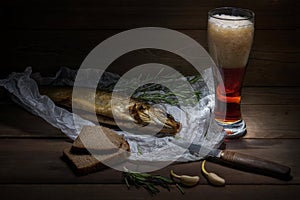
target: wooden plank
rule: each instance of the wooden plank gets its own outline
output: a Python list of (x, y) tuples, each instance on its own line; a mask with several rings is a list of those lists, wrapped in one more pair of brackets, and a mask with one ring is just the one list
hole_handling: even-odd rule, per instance
[[(89, 52), (98, 44), (107, 38), (122, 31), (110, 30), (105, 31), (9, 31), (8, 34), (13, 38), (8, 46), (8, 55), (2, 60), (0, 77), (5, 78), (11, 71), (23, 71), (26, 66), (32, 66), (34, 71), (38, 71), (46, 75), (52, 75), (62, 66), (66, 66), (72, 68), (79, 68), (81, 63)], [(299, 52), (295, 42), (297, 35), (297, 31), (287, 30), (258, 30), (256, 33), (253, 47), (245, 79), (245, 86), (300, 86), (300, 80), (296, 77), (300, 73), (299, 62)], [(198, 72), (186, 61), (180, 57), (169, 52), (147, 49), (132, 52), (118, 58), (109, 68), (110, 71), (117, 73), (122, 74), (132, 67), (149, 62), (157, 62), (171, 66), (185, 74), (194, 74)], [(181, 32), (193, 38), (207, 49), (206, 30), (182, 30)]]
[(0, 104), (1, 109), (0, 116), (0, 137), (57, 137), (61, 137), (65, 138), (66, 136), (58, 129), (52, 126), (41, 118), (34, 115), (28, 112), (19, 106), (15, 104), (11, 103), (11, 104)]
[(242, 104), (245, 105), (299, 105), (300, 103), (300, 88), (298, 87), (244, 87), (242, 90)]
[[(243, 87), (242, 92), (242, 104), (245, 105), (299, 105), (300, 103), (300, 87)], [(5, 89), (1, 87), (0, 90), (0, 104), (15, 104), (10, 99)], [(17, 110), (17, 108), (15, 112), (19, 112)]]
[(247, 200), (263, 200), (267, 199), (278, 200), (287, 199), (291, 200), (298, 199), (298, 195), (300, 187), (299, 185), (282, 186), (278, 185), (228, 185), (225, 187), (219, 188), (206, 185), (201, 185), (191, 188), (185, 188), (185, 194), (182, 196), (176, 188), (172, 188), (171, 193), (163, 189), (160, 189), (161, 192), (155, 196), (152, 196), (143, 189), (131, 188), (129, 191), (124, 185), (96, 184), (57, 185), (59, 184), (27, 185), (14, 184), (12, 185), (1, 185), (0, 190), (0, 197), (3, 199), (9, 199), (11, 200), (29, 198), (32, 200), (46, 199), (44, 200), (80, 200), (88, 198), (90, 200), (107, 199), (105, 200), (126, 199), (130, 200), (134, 199), (138, 200), (151, 199), (155, 200), (156, 199), (197, 199), (221, 198), (224, 200), (240, 199)]
[(207, 12), (212, 8), (224, 6), (232, 6), (252, 9), (256, 14), (256, 27), (259, 29), (290, 29), (296, 27), (295, 21), (296, 13), (294, 10), (296, 7), (296, 0), (283, 0), (271, 1), (267, 0), (257, 1), (246, 1), (230, 0), (225, 2), (220, 0), (208, 1), (199, 1), (193, 0), (191, 1), (169, 0), (161, 2), (157, 0), (153, 1), (131, 1), (127, 0), (99, 1), (88, 1), (78, 0), (76, 1), (43, 1), (43, 3), (36, 1), (30, 1), (26, 3), (19, 1), (5, 1), (2, 3), (3, 9), (3, 16), (6, 17), (5, 24), (7, 28), (16, 29), (112, 29), (119, 29), (150, 26), (165, 27), (176, 29), (205, 29), (207, 22)]
[(282, 105), (258, 105), (254, 106), (248, 105), (243, 105), (242, 108), (243, 117), (246, 122), (248, 131), (245, 137), (248, 138), (299, 138), (300, 122), (299, 124), (300, 112), (300, 105), (286, 105), (288, 106)]
[[(42, 184), (49, 183), (58, 183), (56, 184), (70, 183), (74, 184), (81, 183), (121, 183), (122, 179), (122, 173), (111, 169), (107, 169), (96, 173), (81, 177), (76, 177), (65, 162), (60, 159), (63, 149), (71, 144), (61, 139), (0, 139), (0, 158), (1, 162), (0, 169), (0, 184), (38, 183)], [(242, 140), (231, 140), (226, 142), (226, 148), (236, 151), (268, 159), (290, 166), (292, 169), (293, 180), (289, 181), (284, 181), (273, 178), (225, 167), (221, 165), (209, 162), (207, 164), (207, 170), (217, 173), (226, 179), (228, 185), (237, 184), (300, 184), (300, 160), (294, 156), (299, 155), (300, 151), (299, 147), (300, 143), (300, 139), (244, 139)], [(168, 176), (171, 169), (180, 174), (188, 174), (201, 176), (200, 184), (207, 184), (206, 180), (202, 177), (199, 162), (193, 162), (184, 164), (174, 164), (152, 173)]]
[(246, 71), (245, 80), (244, 82), (245, 86), (300, 86), (299, 82), (300, 83), (297, 79), (298, 75), (300, 71), (298, 65), (299, 67), (299, 63), (280, 63), (272, 61), (259, 60), (249, 59), (249, 63), (248, 67)]
[[(247, 125), (248, 132), (245, 138), (299, 138), (299, 134), (300, 126), (298, 122), (300, 115), (300, 108), (299, 101), (300, 93), (299, 88), (259, 88), (245, 87), (243, 93), (243, 98), (242, 113)], [(29, 138), (33, 137), (42, 138), (65, 137), (65, 135), (59, 130), (53, 127), (40, 118), (29, 113), (22, 108), (12, 103), (4, 103), (0, 105), (1, 111), (0, 114), (0, 137), (9, 137), (7, 138), (22, 137)]]

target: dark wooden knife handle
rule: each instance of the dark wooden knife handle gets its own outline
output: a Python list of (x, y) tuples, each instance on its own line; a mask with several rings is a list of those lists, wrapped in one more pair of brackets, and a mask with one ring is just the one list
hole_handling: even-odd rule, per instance
[(249, 170), (258, 172), (262, 174), (274, 176), (279, 177), (286, 178), (290, 176), (291, 169), (289, 167), (270, 161), (256, 157), (240, 153), (224, 150), (221, 154), (221, 160), (228, 164), (238, 167), (247, 169)]

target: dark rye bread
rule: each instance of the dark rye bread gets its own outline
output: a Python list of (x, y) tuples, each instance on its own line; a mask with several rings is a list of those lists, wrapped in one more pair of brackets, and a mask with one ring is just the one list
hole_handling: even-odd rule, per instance
[(108, 166), (112, 166), (117, 165), (125, 161), (128, 156), (129, 156), (129, 152), (125, 151), (120, 151), (112, 154), (100, 155), (102, 156), (97, 155), (95, 158), (93, 155), (78, 154), (74, 154), (70, 152), (70, 148), (66, 148), (63, 152), (63, 159), (68, 162), (71, 166), (75, 174), (80, 175), (86, 175), (107, 168)]
[[(104, 132), (99, 132), (99, 126), (88, 126), (83, 128), (79, 136), (71, 147), (64, 149), (63, 153), (63, 157), (72, 167), (74, 171), (77, 175), (85, 175), (94, 172), (98, 171), (107, 167), (107, 165), (111, 166), (119, 164), (122, 162), (124, 162), (129, 155), (129, 145), (123, 138), (113, 131), (109, 129), (101, 127)], [(88, 151), (82, 147), (82, 141), (79, 141), (81, 136), (85, 137), (84, 142), (84, 144), (91, 145), (88, 147), (98, 148), (91, 151), (93, 154), (92, 156), (89, 151)], [(72, 150), (74, 144), (76, 144), (75, 152)], [(99, 144), (95, 144), (95, 140), (101, 143)], [(78, 152), (78, 154), (74, 153)]]
[(74, 142), (71, 149), (71, 152), (77, 154), (88, 154), (90, 150), (93, 154), (99, 154), (112, 153), (119, 150), (120, 149), (122, 149), (126, 151), (130, 151), (130, 147), (128, 143), (124, 140), (123, 136), (118, 135), (116, 132), (108, 128), (100, 126), (84, 126), (80, 134)]

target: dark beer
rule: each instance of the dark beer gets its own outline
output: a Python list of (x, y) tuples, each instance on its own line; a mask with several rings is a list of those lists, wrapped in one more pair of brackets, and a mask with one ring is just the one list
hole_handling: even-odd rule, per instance
[[(237, 122), (242, 119), (240, 106), (241, 100), (241, 89), (247, 63), (252, 43), (254, 31), (254, 23), (246, 17), (236, 16), (224, 14), (216, 14), (211, 16), (210, 17), (208, 23), (208, 37), (209, 51), (219, 70), (223, 82), (218, 82), (216, 89), (216, 101), (215, 114), (216, 120), (222, 124), (229, 124)], [(229, 8), (225, 8), (226, 13)]]
[[(245, 71), (245, 67), (240, 67), (242, 68), (226, 68), (220, 69), (220, 72), (224, 78), (224, 89), (222, 84), (218, 84), (216, 90), (216, 103), (215, 114), (216, 120), (227, 123), (235, 122), (240, 120), (241, 118), (241, 111), (240, 107), (241, 99), (241, 89), (244, 75)], [(226, 113), (223, 112), (225, 111)]]

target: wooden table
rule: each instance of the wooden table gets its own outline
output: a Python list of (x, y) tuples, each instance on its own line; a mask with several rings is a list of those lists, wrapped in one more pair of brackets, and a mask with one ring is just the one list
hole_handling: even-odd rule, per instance
[[(245, 87), (244, 94), (243, 114), (248, 126), (248, 133), (244, 138), (226, 141), (227, 149), (245, 153), (276, 161), (291, 167), (293, 177), (292, 181), (284, 181), (273, 178), (233, 169), (213, 163), (207, 163), (207, 169), (223, 176), (226, 180), (226, 186), (219, 188), (208, 185), (206, 181), (201, 174), (199, 162), (172, 165), (152, 173), (168, 176), (171, 168), (180, 174), (201, 175), (200, 185), (193, 188), (185, 188), (186, 194), (182, 196), (175, 188), (170, 192), (163, 190), (154, 199), (170, 198), (183, 199), (194, 197), (202, 198), (219, 197), (226, 199), (264, 199), (295, 199), (300, 187), (300, 161), (298, 156), (300, 152), (300, 140), (298, 136), (300, 128), (299, 121), (299, 98), (300, 90), (296, 88), (267, 88)], [(30, 114), (14, 104), (8, 101), (1, 103), (0, 124), (0, 157), (1, 163), (0, 170), (0, 197), (5, 197), (11, 199), (21, 199), (25, 196), (34, 199), (83, 199), (87, 196), (91, 199), (138, 199), (151, 198), (145, 190), (133, 188), (129, 190), (122, 181), (122, 172), (109, 169), (78, 178), (61, 158), (63, 148), (71, 145), (70, 141), (58, 130), (54, 128), (39, 118)]]
[[(61, 66), (78, 68), (88, 52), (100, 42), (118, 32), (131, 28), (149, 26), (165, 27), (178, 30), (188, 35), (207, 48), (206, 35), (207, 11), (215, 7), (230, 5), (252, 9), (256, 14), (256, 27), (254, 43), (250, 57), (243, 91), (242, 110), (248, 129), (247, 135), (240, 139), (226, 141), (228, 149), (276, 161), (291, 167), (293, 179), (288, 182), (269, 177), (233, 169), (213, 163), (207, 163), (207, 169), (217, 173), (226, 179), (226, 187), (211, 187), (200, 173), (200, 162), (171, 165), (153, 173), (167, 176), (172, 168), (179, 174), (201, 175), (200, 183), (197, 187), (185, 189), (186, 195), (181, 195), (175, 188), (170, 192), (163, 189), (157, 196), (151, 197), (145, 190), (132, 188), (128, 190), (122, 180), (122, 173), (111, 169), (105, 170), (78, 178), (61, 158), (63, 149), (72, 144), (62, 133), (39, 118), (30, 114), (10, 101), (1, 89), (0, 94), (0, 199), (96, 199), (247, 199), (299, 199), (300, 181), (300, 122), (300, 88), (299, 47), (296, 41), (299, 33), (296, 23), (296, 0), (224, 1), (215, 0), (209, 1), (195, 1), (169, 0), (163, 1), (133, 0), (87, 1), (83, 0), (71, 1), (64, 0), (38, 1), (1, 1), (1, 12), (4, 18), (3, 47), (7, 49), (2, 60), (0, 77), (4, 79), (11, 71), (23, 71), (27, 65), (32, 65), (34, 70), (50, 76)], [(167, 64), (191, 74), (187, 62), (166, 52), (156, 52), (152, 50), (135, 51), (122, 57), (112, 64), (111, 71), (122, 73), (135, 65), (154, 61), (160, 63)]]

